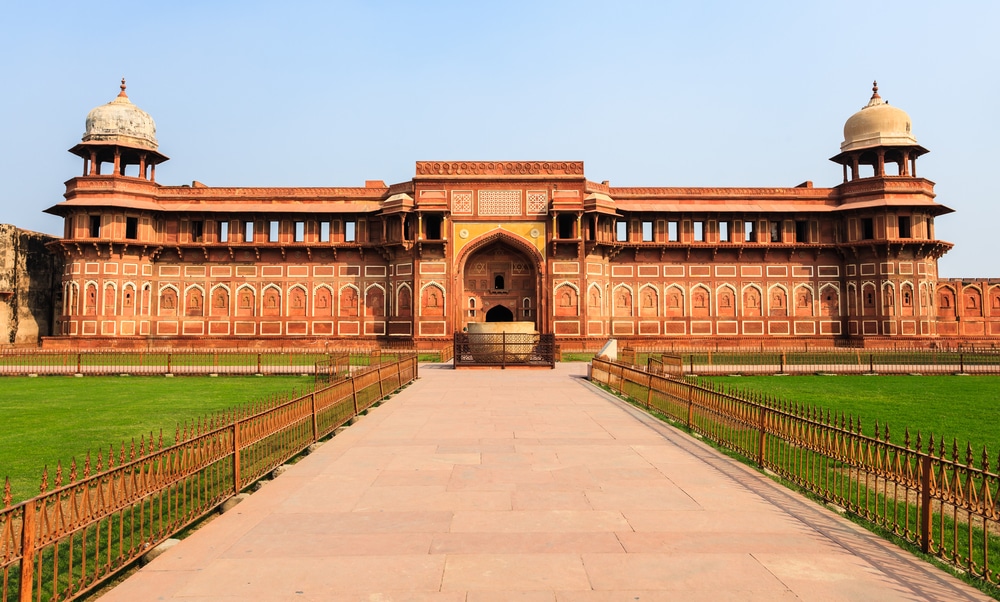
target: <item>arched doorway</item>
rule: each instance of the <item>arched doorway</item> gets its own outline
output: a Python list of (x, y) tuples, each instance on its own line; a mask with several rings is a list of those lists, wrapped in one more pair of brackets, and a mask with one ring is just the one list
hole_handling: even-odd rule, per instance
[(538, 326), (538, 273), (537, 262), (528, 256), (528, 252), (519, 248), (518, 241), (512, 241), (504, 234), (493, 236), (483, 241), (478, 248), (472, 249), (462, 265), (461, 284), (461, 320), (460, 329), (469, 323), (522, 321), (531, 322)]
[(496, 305), (485, 313), (485, 322), (510, 322), (514, 321), (514, 316), (512, 311), (503, 305)]

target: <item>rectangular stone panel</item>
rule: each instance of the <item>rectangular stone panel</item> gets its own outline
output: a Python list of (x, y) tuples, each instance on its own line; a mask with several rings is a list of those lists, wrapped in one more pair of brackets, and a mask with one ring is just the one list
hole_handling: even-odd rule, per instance
[(659, 266), (653, 265), (638, 265), (638, 276), (641, 278), (655, 278), (659, 277), (660, 271)]
[(304, 321), (291, 321), (286, 323), (285, 329), (286, 335), (304, 335), (308, 334), (308, 323)]
[(578, 274), (580, 270), (580, 266), (578, 262), (553, 262), (552, 267), (552, 274)]
[(915, 336), (917, 333), (917, 325), (916, 321), (910, 320), (906, 320), (901, 322), (900, 327), (900, 331), (902, 335), (907, 336)]
[(611, 265), (611, 273), (612, 277), (622, 278), (627, 277), (632, 277), (634, 274), (633, 265)]
[(84, 274), (100, 274), (100, 264), (95, 262), (86, 262), (84, 268)]
[(309, 273), (309, 266), (305, 265), (301, 265), (295, 266), (290, 264), (287, 268), (288, 277), (293, 278), (297, 278), (308, 277)]
[(230, 323), (226, 321), (210, 321), (209, 324), (209, 335), (230, 335)]
[(446, 274), (446, 262), (421, 262), (419, 270), (420, 274)]
[(184, 271), (185, 277), (205, 277), (206, 273), (206, 266), (185, 266)]
[(386, 324), (384, 321), (375, 321), (371, 322), (365, 322), (364, 327), (365, 335), (374, 336), (384, 336)]
[(580, 323), (577, 321), (556, 321), (553, 323), (554, 329), (554, 333), (557, 335), (580, 335)]
[[(159, 277), (176, 277), (180, 276), (180, 265), (159, 265)], [(89, 263), (88, 268), (89, 270)]]
[(832, 278), (839, 277), (840, 270), (839, 266), (833, 265), (822, 265), (818, 267), (818, 276), (821, 277)]
[(587, 263), (587, 274), (599, 276), (603, 274), (603, 264), (597, 263)]
[(685, 270), (683, 265), (665, 265), (663, 268), (663, 276), (668, 277), (681, 278), (685, 276)]
[(257, 277), (257, 266), (244, 266), (236, 266), (236, 277)]
[(692, 265), (688, 267), (688, 272), (690, 277), (695, 278), (709, 278), (711, 275), (711, 267), (703, 265)]
[(646, 335), (655, 336), (660, 334), (660, 321), (640, 321), (638, 327), (638, 335)]
[(691, 321), (691, 335), (701, 335), (703, 336), (712, 334), (712, 321)]
[(876, 265), (873, 263), (862, 263), (860, 266), (860, 272), (862, 276), (871, 276), (876, 274)]
[(337, 325), (338, 335), (343, 336), (356, 336), (360, 334), (360, 323), (356, 321), (340, 321)]
[(178, 323), (174, 321), (158, 321), (156, 324), (156, 335), (178, 335)]
[(773, 335), (786, 335), (790, 334), (790, 325), (788, 321), (770, 321), (768, 324), (768, 334)]
[(738, 322), (734, 321), (719, 321), (716, 325), (717, 334), (721, 336), (734, 336), (739, 335)]
[(119, 268), (119, 264), (113, 262), (109, 262), (104, 264), (104, 273), (114, 275), (118, 274)]
[(911, 275), (914, 273), (913, 262), (899, 262), (898, 265), (899, 274), (904, 275)]
[(390, 321), (388, 325), (388, 336), (412, 336), (412, 323), (408, 321)]
[(794, 333), (797, 335), (812, 335), (816, 334), (816, 326), (815, 322), (809, 321), (794, 321)]
[(327, 321), (321, 322), (312, 322), (312, 330), (314, 335), (333, 335), (333, 322)]
[(365, 266), (365, 277), (385, 277), (387, 274), (386, 266)]
[(625, 335), (634, 335), (634, 323), (630, 321), (614, 321), (612, 324), (612, 334), (620, 336)]
[(361, 269), (359, 265), (341, 265), (338, 272), (340, 277), (356, 277), (361, 275)]
[(145, 276), (152, 276), (153, 272), (153, 266), (149, 264), (146, 264), (142, 266), (142, 274)]
[(282, 334), (282, 323), (279, 321), (264, 321), (260, 323), (260, 335), (276, 336)]
[(715, 266), (715, 273), (716, 277), (725, 278), (729, 278), (736, 277), (737, 273), (736, 266)]
[(101, 334), (105, 336), (112, 336), (116, 334), (116, 322), (112, 320), (101, 321)]
[(603, 322), (599, 321), (587, 321), (587, 332), (588, 336), (603, 336)]
[(256, 325), (254, 322), (246, 321), (238, 321), (234, 323), (234, 335), (251, 336), (256, 334)]
[(211, 266), (210, 273), (211, 277), (216, 278), (227, 278), (232, 276), (232, 266)]
[(792, 278), (811, 278), (813, 275), (813, 266), (792, 266)]
[(123, 321), (120, 325), (120, 334), (123, 336), (132, 336), (136, 334), (136, 325), (135, 321)]
[(679, 321), (666, 321), (664, 324), (664, 335), (686, 335), (686, 323)]
[(820, 334), (825, 335), (841, 335), (841, 322), (837, 321), (820, 321)]
[(891, 275), (895, 273), (895, 265), (891, 262), (881, 262), (879, 266), (880, 273), (884, 275)]
[(763, 321), (744, 321), (742, 325), (743, 327), (743, 335), (764, 335), (764, 325)]
[(740, 273), (741, 277), (746, 278), (758, 278), (762, 277), (763, 273), (762, 266), (757, 265), (755, 266), (740, 266)]
[(874, 320), (864, 320), (861, 325), (862, 327), (862, 334), (867, 335), (874, 335), (878, 334), (878, 322)]
[(183, 321), (182, 334), (195, 336), (196, 335), (203, 335), (205, 326), (204, 322), (198, 321)]
[(782, 278), (787, 277), (788, 267), (783, 265), (779, 266), (772, 265), (768, 265), (766, 268), (766, 273), (768, 278)]
[(446, 322), (442, 321), (425, 322), (419, 322), (419, 332), (421, 336), (445, 336)]
[(284, 271), (282, 266), (261, 266), (261, 277), (266, 278), (279, 278), (283, 276)]

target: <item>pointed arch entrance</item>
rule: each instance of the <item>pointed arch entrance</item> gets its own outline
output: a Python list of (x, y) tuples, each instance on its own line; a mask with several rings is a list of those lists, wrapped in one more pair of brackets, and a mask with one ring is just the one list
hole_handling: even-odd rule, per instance
[(516, 237), (505, 232), (495, 232), (471, 243), (461, 253), (458, 264), (457, 278), (461, 279), (456, 288), (461, 296), (458, 305), (461, 309), (458, 327), (463, 330), (467, 324), (479, 322), (522, 321), (534, 323), (537, 330), (543, 333), (546, 326), (541, 316), (538, 291), (542, 290), (541, 255), (534, 247)]

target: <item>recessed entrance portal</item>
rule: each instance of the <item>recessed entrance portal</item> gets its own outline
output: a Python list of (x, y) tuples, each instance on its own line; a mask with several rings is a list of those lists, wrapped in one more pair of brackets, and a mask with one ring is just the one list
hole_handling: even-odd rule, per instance
[(486, 322), (510, 322), (514, 321), (514, 316), (511, 310), (501, 305), (498, 305), (486, 312), (485, 319)]
[(501, 239), (488, 242), (478, 249), (473, 251), (464, 262), (462, 278), (462, 326), (471, 323), (494, 322), (514, 322), (523, 321), (538, 324), (537, 311), (537, 285), (538, 272), (536, 263), (513, 243)]

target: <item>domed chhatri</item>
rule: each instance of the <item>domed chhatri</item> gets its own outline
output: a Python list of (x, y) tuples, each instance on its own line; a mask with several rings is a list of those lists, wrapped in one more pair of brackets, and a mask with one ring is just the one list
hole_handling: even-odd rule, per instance
[(890, 105), (878, 93), (878, 84), (873, 82), (873, 94), (868, 104), (849, 118), (844, 125), (844, 140), (840, 147), (842, 152), (878, 147), (918, 146), (917, 142), (911, 131), (911, 119), (905, 111)]
[(118, 96), (112, 101), (91, 110), (86, 119), (86, 130), (82, 139), (82, 143), (116, 144), (121, 146), (139, 149), (157, 150), (156, 130), (154, 121), (149, 114), (136, 107), (129, 99), (126, 93), (125, 79), (123, 77)]

